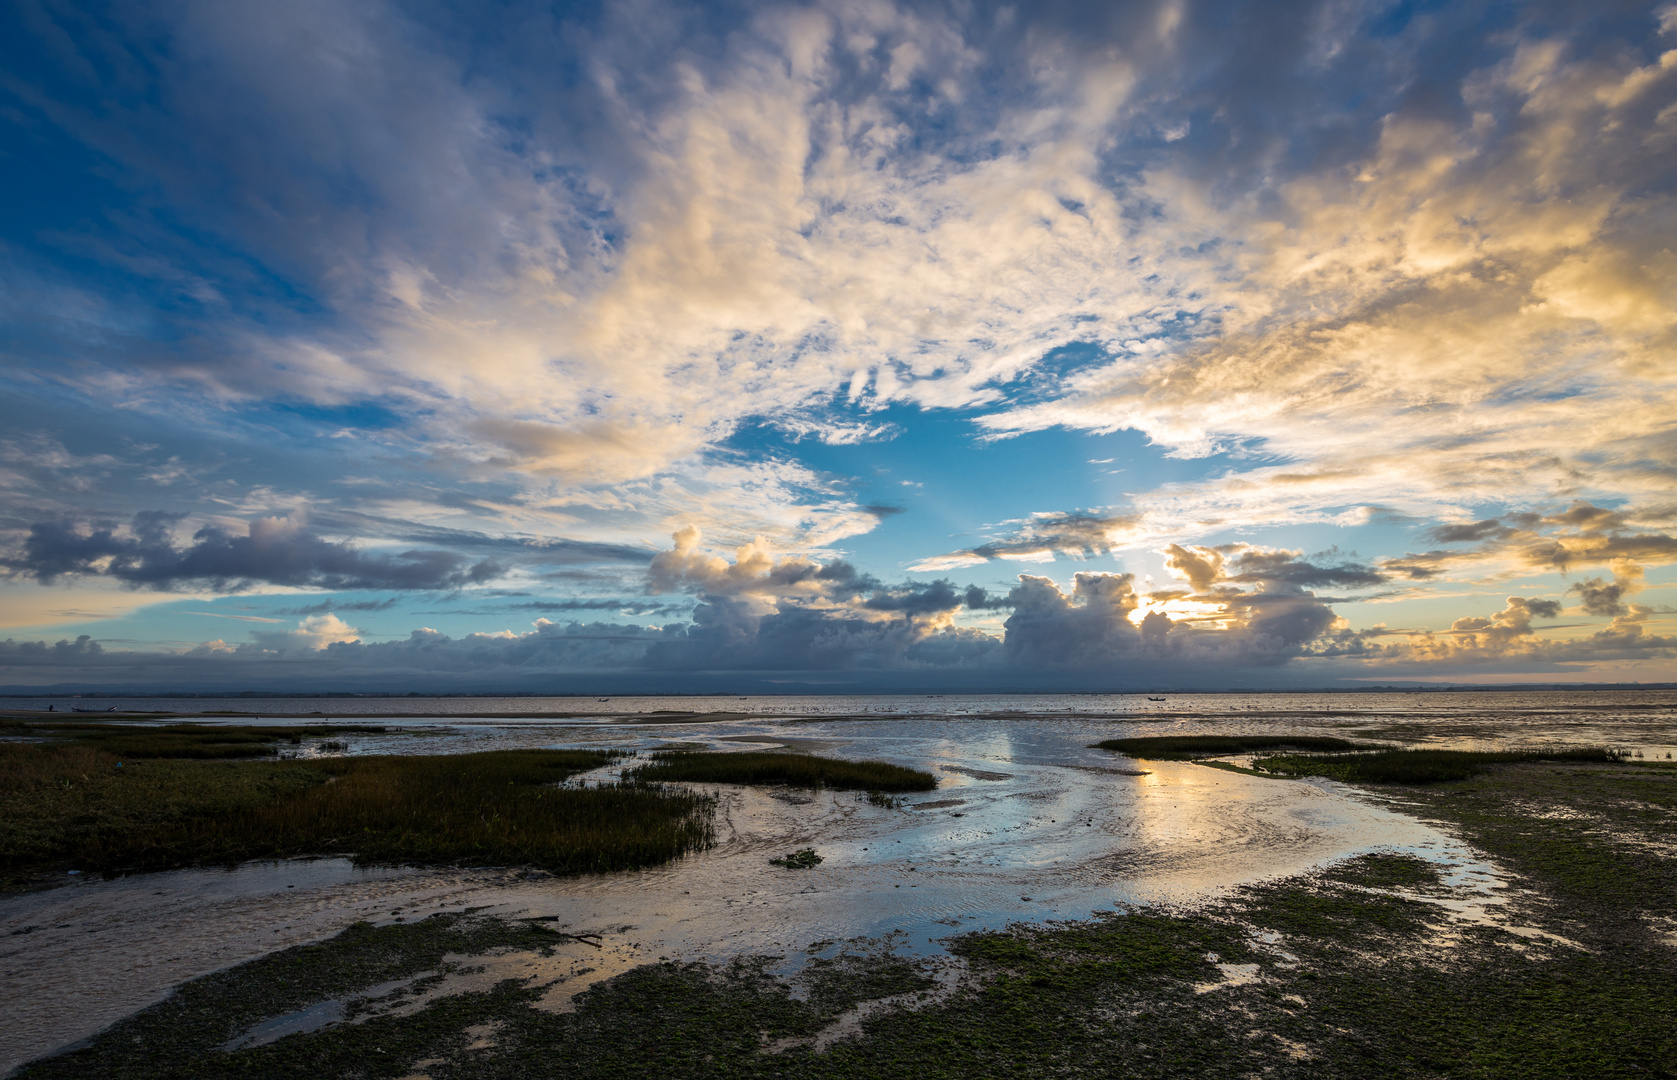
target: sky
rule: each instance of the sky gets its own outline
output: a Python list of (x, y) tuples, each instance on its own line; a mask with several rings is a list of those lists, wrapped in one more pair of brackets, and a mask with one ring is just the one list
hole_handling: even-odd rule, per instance
[(1677, 681), (1677, 5), (1662, 3), (1058, 2), (603, 4), (14, 0), (0, 58), (0, 687), (514, 692), (1062, 690)]

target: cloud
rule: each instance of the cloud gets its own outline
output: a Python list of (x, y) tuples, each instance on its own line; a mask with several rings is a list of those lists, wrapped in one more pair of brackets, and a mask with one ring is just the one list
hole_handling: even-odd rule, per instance
[(1624, 602), (1624, 598), (1641, 590), (1644, 573), (1642, 566), (1621, 562), (1614, 565), (1614, 579), (1610, 582), (1597, 578), (1590, 578), (1576, 583), (1567, 591), (1578, 593), (1585, 611), (1593, 615), (1613, 617), (1622, 617), (1630, 614), (1630, 609)]
[(1677, 561), (1677, 538), (1663, 532), (1640, 531), (1667, 521), (1666, 511), (1659, 506), (1606, 509), (1579, 499), (1565, 510), (1547, 514), (1524, 512), (1478, 522), (1461, 532), (1451, 527), (1431, 530), (1432, 537), (1447, 543), (1476, 543), (1472, 548), (1440, 549), (1379, 560), (1378, 569), (1387, 574), (1421, 581), (1452, 574), (1503, 568), (1568, 571), (1590, 566), (1624, 567), (1633, 578), (1641, 572), (1627, 569), (1641, 563), (1669, 564)]
[(1387, 576), (1365, 565), (1349, 562), (1332, 565), (1320, 565), (1304, 559), (1301, 551), (1270, 548), (1241, 543), (1221, 545), (1213, 548), (1173, 544), (1158, 552), (1166, 557), (1166, 568), (1173, 574), (1188, 581), (1195, 593), (1210, 593), (1220, 583), (1263, 584), (1298, 588), (1319, 586), (1368, 587), (1386, 583)]
[[(1192, 594), (1137, 600), (1157, 642), (1248, 642), (1252, 656), (1288, 654), (1328, 604), (1307, 590), (1677, 562), (1669, 516), (1674, 497), (1673, 127), (1677, 66), (1655, 36), (1670, 13), (1448, 4), (1412, 20), (1369, 5), (1286, 3), (1256, 18), (1220, 5), (1021, 6), (1004, 24), (983, 7), (890, 4), (576, 6), (483, 16), (439, 6), (186, 0), (160, 8), (117, 0), (98, 21), (49, 3), (28, 9), (6, 119), (75, 195), (36, 201), (53, 225), (8, 238), (0, 255), (0, 316), (12, 435), (0, 450), (7, 571), (18, 580), (98, 579), (143, 588), (445, 589), (592, 561), (645, 564), (638, 546), (690, 521), (742, 550), (731, 563), (692, 551), (661, 555), (652, 588), (699, 598), (716, 636), (768, 622), (828, 664), (904, 656), (997, 598), (885, 583), (823, 551), (892, 511), (784, 454), (742, 452), (734, 436), (757, 425), (834, 445), (889, 438), (919, 410), (957, 409), (994, 441), (1033, 431), (1138, 432), (1166, 455), (1222, 458), (1202, 479), (1129, 492), (1120, 508), (1043, 512), (916, 552), (915, 573), (1162, 549)], [(1373, 561), (1207, 544), (1237, 530), (1363, 525), (1397, 516), (1434, 526), (1422, 551)], [(1630, 620), (1624, 584), (1592, 576), (1586, 609)], [(1069, 585), (1069, 623), (1106, 603)], [(266, 516), (309, 498), (314, 524)], [(1128, 630), (1100, 631), (1114, 654)]]
[(260, 584), (338, 589), (381, 589), (422, 590), (456, 588), (492, 580), (506, 572), (505, 566), (487, 559), (473, 563), (457, 553), (420, 549), (388, 554), (363, 552), (347, 544), (324, 539), (311, 533), (302, 514), (251, 520), (243, 537), (213, 524), (196, 530), (188, 544), (176, 545), (170, 531), (181, 516), (142, 511), (124, 531), (107, 526), (82, 531), (67, 521), (32, 524), (21, 551), (3, 561), (10, 574), (48, 583), (63, 577), (104, 576), (134, 587), (173, 589), (207, 586), (223, 592), (239, 591)]
[(934, 572), (978, 565), (996, 559), (1037, 562), (1047, 562), (1062, 554), (1076, 558), (1090, 558), (1108, 553), (1122, 546), (1132, 535), (1135, 518), (1127, 515), (1101, 515), (1077, 512), (1041, 512), (1022, 522), (1005, 523), (1012, 526), (1001, 538), (972, 547), (924, 559), (910, 566), (910, 570)]
[[(1354, 566), (1319, 567), (1301, 560), (1298, 553), (1236, 545), (1203, 555), (1215, 561), (1216, 571), (1204, 579), (1204, 599), (1174, 619), (1166, 611), (1178, 594), (1138, 595), (1132, 574), (1077, 573), (1069, 595), (1048, 578), (1024, 574), (1005, 598), (947, 580), (889, 587), (858, 574), (841, 560), (825, 565), (803, 557), (778, 557), (760, 540), (737, 549), (733, 562), (702, 552), (697, 529), (676, 532), (672, 549), (655, 557), (650, 568), (654, 590), (681, 588), (701, 594), (692, 625), (655, 644), (648, 654), (647, 665), (663, 669), (907, 667), (933, 663), (1003, 663), (1016, 670), (1103, 671), (1128, 678), (1131, 664), (1276, 666), (1300, 655), (1335, 622), (1330, 607), (1302, 587), (1310, 583), (1374, 583), (1384, 579)], [(956, 626), (955, 616), (961, 611), (1011, 610), (1000, 641), (982, 631)]]
[(1650, 634), (1645, 625), (1654, 613), (1643, 605), (1629, 605), (1621, 609), (1607, 626), (1591, 634), (1577, 637), (1541, 638), (1531, 623), (1533, 618), (1551, 619), (1560, 616), (1560, 604), (1554, 601), (1509, 597), (1504, 608), (1488, 618), (1472, 617), (1457, 619), (1450, 630), (1442, 634), (1422, 633), (1397, 644), (1368, 650), (1362, 655), (1371, 663), (1368, 672), (1394, 674), (1483, 670), (1493, 665), (1502, 670), (1525, 671), (1565, 670), (1566, 665), (1586, 665), (1610, 662), (1677, 658), (1677, 635)]
[(997, 652), (997, 641), (985, 633), (955, 627), (952, 620), (964, 596), (949, 580), (889, 587), (840, 560), (822, 563), (803, 556), (778, 556), (763, 537), (738, 548), (732, 562), (700, 550), (701, 532), (690, 525), (674, 533), (672, 548), (655, 556), (649, 569), (649, 587), (653, 592), (686, 591), (700, 595), (689, 626), (675, 628), (648, 650), (645, 665), (658, 670), (793, 670), (868, 667), (891, 668), (972, 664)]
[(328, 613), (308, 616), (301, 621), (296, 629), (289, 631), (259, 631), (252, 634), (253, 644), (266, 651), (288, 653), (302, 650), (321, 651), (334, 644), (359, 641), (361, 631), (345, 623), (337, 615)]
[(768, 600), (778, 598), (850, 598), (879, 583), (841, 560), (823, 564), (801, 556), (776, 557), (766, 539), (761, 537), (737, 548), (733, 563), (698, 550), (702, 532), (689, 524), (673, 534), (673, 548), (653, 556), (648, 573), (649, 588), (653, 593), (686, 589), (713, 596), (745, 596)]

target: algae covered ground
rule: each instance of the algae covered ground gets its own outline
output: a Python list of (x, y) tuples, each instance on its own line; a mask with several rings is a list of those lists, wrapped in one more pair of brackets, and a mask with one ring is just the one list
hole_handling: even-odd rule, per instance
[[(1502, 762), (1467, 780), (1382, 790), (1486, 852), (1514, 881), (1482, 919), (1459, 918), (1485, 898), (1452, 885), (1435, 866), (1397, 852), (1373, 853), (1312, 875), (1249, 888), (1197, 910), (1120, 910), (1079, 923), (1032, 925), (956, 938), (943, 961), (897, 955), (878, 942), (822, 951), (793, 977), (773, 977), (770, 957), (713, 965), (664, 961), (635, 968), (583, 991), (568, 1012), (535, 1007), (552, 989), (519, 979), (425, 999), (456, 968), (521, 952), (587, 958), (592, 949), (541, 924), (455, 915), (380, 927), (358, 926), (327, 943), (288, 950), (197, 981), (75, 1051), (23, 1068), (22, 1077), (585, 1077), (1263, 1077), (1669, 1077), (1677, 1060), (1677, 862), (1669, 843), (1677, 818), (1677, 770), (1640, 763)], [(336, 1024), (233, 1050), (255, 1024), (371, 989)]]

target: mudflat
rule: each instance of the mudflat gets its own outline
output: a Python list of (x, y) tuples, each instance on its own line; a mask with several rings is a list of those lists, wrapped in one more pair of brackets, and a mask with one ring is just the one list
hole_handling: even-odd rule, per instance
[[(599, 950), (547, 923), (452, 914), (378, 928), (362, 923), (326, 942), (285, 951), (200, 980), (74, 1051), (21, 1069), (20, 1077), (343, 1076), (515, 1077), (542, 1076), (1010, 1076), (1015, 1075), (1544, 1077), (1666, 1074), (1677, 1048), (1674, 930), (1677, 864), (1663, 847), (1677, 813), (1677, 771), (1665, 766), (1502, 765), (1471, 781), (1398, 792), (1394, 797), (1464, 835), (1518, 875), (1519, 891), (1491, 907), (1420, 858), (1372, 853), (1309, 875), (1249, 888), (1195, 910), (1132, 909), (1081, 922), (968, 935), (953, 942), (948, 960), (899, 955), (887, 940), (817, 948), (791, 976), (770, 973), (785, 958), (747, 955), (727, 965), (653, 960), (569, 997), (564, 986)], [(497, 977), (467, 986), (476, 968)], [(332, 1021), (310, 1029), (309, 1010)]]

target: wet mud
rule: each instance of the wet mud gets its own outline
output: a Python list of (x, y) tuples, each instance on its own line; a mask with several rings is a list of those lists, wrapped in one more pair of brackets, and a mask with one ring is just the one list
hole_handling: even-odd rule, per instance
[[(812, 942), (895, 935), (908, 954), (943, 955), (951, 935), (1027, 922), (1083, 918), (1114, 905), (1188, 903), (1376, 849), (1406, 851), (1491, 880), (1491, 868), (1443, 831), (1335, 784), (1274, 781), (1177, 762), (1133, 762), (1087, 746), (1114, 729), (1105, 721), (891, 721), (690, 725), (681, 735), (688, 745), (743, 749), (801, 743), (852, 758), (881, 758), (940, 775), (939, 790), (877, 806), (858, 793), (715, 787), (718, 845), (666, 867), (614, 875), (562, 879), (514, 870), (355, 868), (345, 859), (318, 859), (132, 876), (0, 899), (0, 973), (10, 989), (0, 1029), (0, 1070), (68, 1045), (162, 998), (178, 983), (290, 946), (329, 937), (355, 922), (387, 923), (464, 910), (542, 919), (553, 929), (591, 937), (562, 951), (594, 959), (558, 997), (640, 963), (664, 958), (715, 961), (743, 955), (798, 954)], [(667, 731), (617, 727), (539, 731), (546, 745), (656, 746), (667, 742)], [(809, 846), (824, 860), (812, 870), (785, 870), (769, 860)]]

